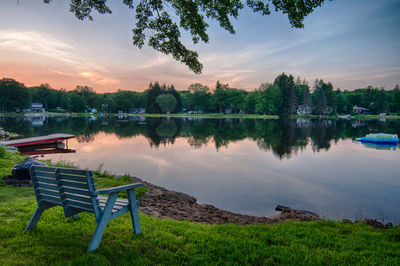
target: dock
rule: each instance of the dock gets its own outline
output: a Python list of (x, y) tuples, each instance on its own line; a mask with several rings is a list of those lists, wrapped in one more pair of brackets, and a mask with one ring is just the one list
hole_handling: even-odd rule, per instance
[(44, 144), (56, 144), (72, 138), (75, 138), (75, 135), (74, 135), (58, 133), (56, 134), (52, 134), (45, 136), (34, 137), (5, 141), (2, 142), (3, 145), (15, 147), (21, 147), (34, 146)]

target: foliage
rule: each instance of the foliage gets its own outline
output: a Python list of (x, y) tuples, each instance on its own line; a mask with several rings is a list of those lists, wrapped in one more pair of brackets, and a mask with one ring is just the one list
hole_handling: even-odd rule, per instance
[(156, 102), (160, 107), (162, 112), (165, 113), (169, 114), (171, 110), (174, 110), (176, 106), (177, 102), (176, 98), (173, 95), (169, 94), (161, 94), (156, 98)]
[[(305, 80), (301, 81), (299, 76), (295, 81), (293, 76), (283, 73), (276, 77), (273, 84), (262, 83), (258, 89), (248, 92), (242, 89), (232, 88), (228, 85), (217, 81), (215, 89), (211, 91), (207, 86), (199, 83), (191, 84), (187, 90), (176, 90), (174, 85), (161, 85), (157, 82), (149, 84), (148, 89), (144, 92), (129, 91), (119, 90), (113, 93), (96, 93), (92, 88), (85, 86), (77, 86), (75, 90), (70, 91), (53, 89), (47, 84), (23, 89), (28, 95), (24, 101), (28, 100), (28, 106), (31, 104), (29, 94), (34, 101), (41, 102), (50, 111), (57, 107), (61, 107), (70, 112), (87, 112), (93, 108), (99, 111), (110, 113), (115, 113), (120, 110), (130, 112), (145, 107), (146, 113), (151, 114), (161, 114), (161, 109), (156, 100), (159, 95), (172, 95), (176, 100), (176, 107), (169, 112), (174, 113), (193, 111), (199, 113), (226, 113), (267, 114), (285, 117), (296, 114), (299, 106), (308, 106), (315, 115), (353, 114), (353, 106), (368, 108), (368, 114), (377, 114), (381, 113), (400, 114), (400, 88), (398, 84), (392, 91), (370, 86), (352, 91), (335, 89), (332, 83), (317, 79), (314, 84), (312, 94), (309, 86)], [(26, 105), (26, 103), (18, 103), (23, 97), (16, 96), (13, 91), (8, 94), (4, 81), (19, 86), (23, 84), (11, 79), (3, 79), (3, 87), (0, 81), (0, 91), (4, 92), (0, 97), (0, 104), (6, 102), (13, 102), (9, 111), (14, 111)], [(5, 108), (2, 104), (0, 108)]]
[(190, 85), (188, 89), (191, 94), (190, 99), (191, 106), (192, 106), (194, 110), (204, 112), (208, 110), (209, 108), (211, 97), (210, 89), (206, 86), (203, 85), (199, 83), (195, 83)]
[(9, 78), (2, 78), (0, 81), (0, 112), (9, 111), (14, 111), (25, 108), (29, 108), (31, 101), (31, 94), (29, 90), (25, 86), (25, 85), (13, 79)]
[(294, 77), (292, 75), (288, 76), (284, 73), (275, 78), (274, 85), (278, 86), (280, 88), (282, 95), (282, 104), (279, 111), (279, 115), (286, 116), (295, 114), (297, 101), (296, 96), (296, 89), (294, 81)]
[[(236, 33), (230, 18), (238, 18), (239, 12), (246, 5), (256, 13), (264, 15), (269, 15), (272, 10), (288, 15), (289, 21), (292, 26), (298, 28), (304, 27), (303, 22), (306, 16), (312, 12), (316, 7), (321, 6), (324, 0), (301, 0), (295, 1), (273, 0), (264, 1), (262, 0), (249, 0), (245, 2), (240, 0), (218, 1), (199, 0), (197, 1), (176, 1), (168, 0), (164, 1), (158, 0), (153, 1), (141, 0), (135, 6), (133, 0), (123, 0), (122, 2), (129, 8), (134, 10), (136, 20), (136, 24), (133, 30), (133, 44), (142, 48), (147, 40), (147, 45), (164, 54), (171, 54), (173, 58), (187, 65), (193, 72), (197, 74), (201, 73), (202, 65), (198, 59), (198, 53), (187, 48), (181, 41), (181, 30), (185, 30), (191, 35), (193, 43), (196, 44), (200, 41), (207, 43), (209, 40), (207, 29), (209, 25), (206, 20), (216, 20), (221, 28), (225, 29), (232, 34)], [(78, 19), (82, 20), (86, 19), (93, 20), (91, 13), (94, 10), (101, 14), (111, 13), (111, 9), (106, 5), (106, 1), (102, 0), (70, 0), (70, 10)], [(46, 3), (50, 3), (52, 0), (42, 0)]]
[(227, 103), (227, 94), (226, 90), (228, 87), (228, 85), (222, 84), (221, 85), (220, 81), (217, 81), (215, 91), (214, 89), (213, 98), (213, 102), (218, 108), (219, 113), (223, 113), (223, 110), (225, 110)]
[(161, 110), (159, 106), (156, 102), (157, 97), (162, 93), (161, 88), (158, 82), (157, 81), (154, 85), (151, 83), (150, 82), (149, 87), (145, 92), (147, 97), (146, 98), (146, 112), (149, 113), (160, 113)]

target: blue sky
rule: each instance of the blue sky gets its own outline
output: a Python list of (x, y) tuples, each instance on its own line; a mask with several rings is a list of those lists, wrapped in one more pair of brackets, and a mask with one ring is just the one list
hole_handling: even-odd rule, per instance
[(124, 6), (121, 1), (108, 1), (113, 13), (109, 15), (94, 15), (94, 22), (77, 20), (69, 10), (69, 1), (55, 0), (49, 5), (44, 4), (42, 0), (1, 0), (0, 5), (0, 77), (9, 77), (14, 78), (28, 85), (34, 85), (47, 82), (54, 88), (74, 89), (76, 85), (88, 85), (100, 92), (122, 89), (143, 91), (150, 82), (158, 81), (162, 83), (173, 84), (179, 89), (186, 89), (191, 83), (200, 82), (214, 88), (217, 79), (234, 87), (250, 90), (257, 88), (262, 82), (272, 82), (277, 75), (283, 72), (304, 78), (311, 83), (317, 78), (334, 83), (335, 88), (352, 90), (370, 85), (391, 89), (400, 82), (400, 0), (342, 0), (328, 1), (306, 18), (304, 29), (295, 29), (291, 27), (286, 16), (278, 13), (263, 17), (246, 9), (242, 10), (238, 19), (233, 21), (237, 34), (232, 35), (220, 28), (217, 23), (209, 21), (210, 43), (193, 45), (188, 34), (184, 34), (185, 44), (198, 51), (204, 67), (202, 75), (195, 75), (184, 65), (170, 57), (146, 47), (140, 50), (132, 44), (132, 30), (135, 21), (133, 12)]

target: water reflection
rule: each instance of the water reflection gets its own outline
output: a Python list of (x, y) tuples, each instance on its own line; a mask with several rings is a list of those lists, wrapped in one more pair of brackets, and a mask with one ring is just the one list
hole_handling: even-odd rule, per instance
[(99, 132), (114, 133), (121, 138), (125, 138), (137, 136), (144, 136), (148, 141), (151, 147), (156, 148), (162, 145), (175, 144), (176, 138), (183, 137), (192, 148), (200, 148), (206, 145), (213, 145), (217, 150), (230, 144), (247, 138), (253, 140), (261, 150), (270, 151), (279, 158), (290, 158), (310, 145), (313, 151), (329, 150), (332, 144), (341, 139), (356, 138), (372, 132), (383, 132), (399, 134), (400, 122), (396, 120), (384, 122), (375, 121), (321, 120), (300, 119), (294, 120), (212, 119), (202, 119), (188, 118), (184, 119), (131, 117), (121, 119), (107, 118), (97, 119), (89, 118), (56, 118), (40, 119), (42, 127), (30, 118), (2, 118), (1, 124), (6, 130), (28, 136), (44, 135), (56, 132), (62, 132), (76, 135), (79, 143), (86, 143), (94, 141), (95, 137)]
[(68, 144), (77, 152), (70, 154), (45, 155), (45, 159), (70, 161), (83, 168), (96, 169), (102, 163), (105, 170), (121, 174), (128, 173), (169, 189), (180, 191), (193, 195), (202, 203), (207, 203), (231, 211), (254, 215), (273, 215), (276, 204), (313, 211), (332, 218), (355, 218), (362, 213), (365, 217), (380, 218), (381, 213), (389, 217), (385, 221), (394, 221), (400, 217), (400, 190), (399, 167), (400, 150), (374, 150), (352, 140), (372, 132), (400, 133), (400, 121), (371, 121), (313, 120), (303, 119), (282, 121), (278, 120), (202, 119), (161, 119), (137, 117), (130, 117), (121, 119), (65, 118), (46, 118), (43, 122), (43, 126), (33, 126), (31, 122), (22, 118), (6, 118), (2, 117), (0, 124), (5, 130), (18, 133), (26, 137), (59, 133), (73, 134), (78, 137)]

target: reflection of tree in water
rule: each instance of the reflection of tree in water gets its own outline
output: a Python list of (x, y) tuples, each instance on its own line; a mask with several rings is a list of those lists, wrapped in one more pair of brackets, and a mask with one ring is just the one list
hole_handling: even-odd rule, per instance
[(312, 148), (315, 153), (315, 151), (319, 152), (322, 149), (328, 150), (331, 146), (331, 141), (334, 137), (335, 125), (331, 120), (319, 120), (314, 122), (314, 126), (313, 126), (311, 134), (312, 144)]
[(256, 130), (256, 135), (255, 139), (260, 149), (265, 150), (272, 150), (276, 156), (280, 158), (280, 159), (285, 158), (289, 159), (293, 153), (296, 154), (300, 151), (304, 150), (308, 143), (307, 131), (304, 127), (300, 127), (296, 125), (296, 120), (290, 120), (286, 119), (284, 120), (273, 121), (273, 123), (258, 123), (255, 128)]
[(5, 130), (17, 133), (27, 137), (46, 135), (56, 133), (76, 134), (78, 142), (91, 142), (99, 132), (103, 132), (116, 135), (120, 138), (129, 138), (133, 136), (142, 135), (148, 139), (151, 147), (157, 147), (161, 144), (173, 144), (178, 136), (186, 138), (189, 145), (197, 149), (213, 141), (216, 149), (227, 146), (231, 143), (249, 138), (256, 142), (259, 148), (263, 150), (272, 151), (278, 158), (288, 158), (311, 145), (313, 150), (317, 152), (324, 149), (329, 149), (333, 142), (343, 139), (360, 137), (372, 132), (384, 132), (396, 134), (400, 134), (400, 120), (389, 120), (384, 123), (376, 120), (370, 121), (365, 121), (354, 126), (351, 121), (313, 120), (302, 119), (294, 120), (269, 120), (247, 119), (242, 120), (236, 119), (179, 119), (151, 118), (122, 122), (112, 118), (108, 119), (106, 126), (101, 119), (94, 120), (87, 118), (47, 118), (42, 126), (33, 126), (31, 122), (18, 117), (1, 117), (0, 125)]
[(210, 140), (209, 138), (199, 138), (197, 139), (192, 136), (191, 136), (187, 138), (187, 141), (189, 145), (195, 148), (201, 148), (203, 145), (207, 145)]
[(80, 135), (77, 135), (76, 138), (79, 144), (80, 143), (89, 143), (93, 141), (94, 141), (95, 137), (95, 134), (84, 134)]
[(179, 121), (177, 126), (174, 119), (149, 119), (146, 124), (147, 124), (147, 132), (149, 140), (150, 146), (158, 147), (160, 144), (164, 144), (164, 146), (168, 144), (174, 144), (176, 138), (179, 134), (180, 130), (180, 125)]

